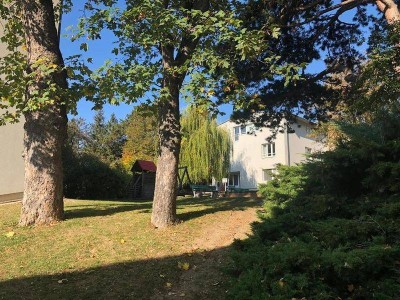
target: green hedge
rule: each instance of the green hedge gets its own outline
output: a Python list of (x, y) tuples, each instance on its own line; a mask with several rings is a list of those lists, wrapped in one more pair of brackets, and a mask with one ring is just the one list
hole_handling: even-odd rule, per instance
[(112, 167), (102, 161), (94, 155), (83, 154), (81, 155), (70, 155), (68, 159), (64, 159), (64, 195), (69, 198), (92, 199), (114, 199), (127, 197), (127, 185), (129, 181), (129, 176), (123, 167), (117, 166)]

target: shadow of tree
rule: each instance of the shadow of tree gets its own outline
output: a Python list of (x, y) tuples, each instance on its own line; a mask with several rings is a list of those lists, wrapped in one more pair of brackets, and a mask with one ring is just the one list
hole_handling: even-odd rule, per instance
[(190, 211), (178, 214), (178, 218), (183, 221), (185, 221), (196, 218), (201, 217), (205, 215), (223, 211), (240, 210), (244, 210), (248, 208), (256, 207), (260, 207), (262, 200), (255, 198), (230, 198), (208, 199), (202, 199), (194, 198), (187, 201), (178, 201), (178, 210), (183, 206), (193, 206), (206, 207), (203, 209)]
[[(253, 198), (185, 198), (177, 201), (178, 217), (180, 220), (185, 221), (220, 211), (239, 210), (243, 210), (248, 208), (260, 206), (262, 200)], [(106, 216), (129, 211), (136, 211), (140, 210), (143, 213), (148, 213), (152, 207), (152, 202), (124, 202), (122, 203), (105, 204), (75, 205), (67, 206), (65, 212), (65, 218), (69, 219), (83, 218), (90, 217)], [(179, 213), (179, 210), (185, 208), (189, 208), (190, 212)]]
[(71, 219), (91, 217), (106, 216), (129, 211), (144, 210), (148, 211), (152, 205), (149, 201), (145, 203), (139, 203), (109, 204), (87, 205), (68, 206), (65, 210), (65, 219)]
[[(0, 299), (82, 299), (209, 299), (225, 299), (227, 276), (220, 270), (226, 262), (226, 256), (229, 246), (211, 251), (192, 254), (186, 254), (161, 258), (136, 261), (130, 261), (76, 271), (45, 275), (39, 275), (22, 278), (17, 278), (0, 282)], [(180, 270), (177, 266), (178, 262), (189, 262), (191, 269), (187, 271)]]

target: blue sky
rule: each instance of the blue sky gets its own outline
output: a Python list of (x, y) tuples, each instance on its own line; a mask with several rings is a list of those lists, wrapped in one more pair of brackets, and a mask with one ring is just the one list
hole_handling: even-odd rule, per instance
[[(80, 42), (71, 42), (72, 31), (68, 28), (76, 25), (80, 16), (83, 15), (81, 11), (83, 7), (84, 1), (74, 1), (74, 6), (71, 12), (63, 16), (61, 31), (61, 50), (64, 57), (66, 57), (82, 52), (79, 50)], [(104, 61), (113, 57), (111, 53), (113, 46), (113, 35), (109, 32), (102, 35), (102, 40), (88, 41), (89, 46), (88, 57), (93, 57), (93, 66), (96, 67), (100, 66)], [(108, 119), (113, 112), (119, 119), (125, 118), (132, 110), (134, 106), (133, 105), (121, 104), (117, 106), (108, 104), (104, 106), (105, 115)], [(78, 117), (81, 117), (91, 122), (95, 113), (92, 109), (93, 104), (82, 99), (78, 104)], [(308, 66), (307, 70), (313, 72), (317, 72), (324, 69), (325, 65), (322, 61), (314, 61)], [(232, 105), (225, 105), (220, 109), (227, 114), (218, 118), (219, 122), (222, 122), (228, 119), (232, 111)], [(351, 20), (352, 16), (355, 12), (348, 12), (340, 18), (346, 21)], [(187, 105), (183, 102), (181, 102), (181, 109)], [(365, 51), (364, 45), (360, 50)], [(368, 31), (366, 31), (364, 35), (368, 35)], [(375, 10), (371, 6), (371, 11)]]

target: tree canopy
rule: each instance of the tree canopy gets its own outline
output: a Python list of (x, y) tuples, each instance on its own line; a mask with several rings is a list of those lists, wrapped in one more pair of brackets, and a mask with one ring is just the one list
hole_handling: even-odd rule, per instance
[(136, 107), (128, 117), (125, 123), (125, 128), (126, 142), (123, 148), (123, 152), (121, 160), (122, 163), (126, 169), (130, 169), (135, 161), (139, 159), (144, 160), (156, 161), (158, 154), (158, 140), (157, 119), (154, 111), (144, 108)]
[[(274, 23), (281, 31), (280, 39), (267, 41), (279, 55), (275, 60), (268, 60), (269, 52), (264, 52), (257, 61), (239, 61), (236, 66), (239, 82), (246, 85), (249, 94), (247, 99), (256, 98), (244, 109), (238, 109), (235, 116), (238, 120), (252, 118), (256, 121), (273, 127), (278, 125), (282, 117), (290, 118), (290, 114), (299, 114), (309, 119), (326, 119), (331, 113), (341, 109), (343, 101), (352, 104), (357, 96), (369, 96), (365, 88), (366, 79), (372, 75), (375, 79), (370, 81), (368, 85), (375, 83), (382, 82), (382, 78), (389, 78), (382, 73), (371, 72), (371, 68), (367, 66), (366, 61), (380, 61), (377, 66), (394, 70), (398, 69), (398, 42), (393, 41), (398, 34), (396, 27), (400, 18), (398, 1), (361, 1), (357, 0), (339, 1), (324, 0), (310, 1), (262, 1), (250, 0), (245, 2), (237, 1), (238, 13), (248, 28), (261, 28), (266, 24)], [(317, 71), (309, 66), (316, 61), (324, 62), (325, 68)], [(385, 39), (392, 32), (392, 44), (376, 43), (377, 40)], [(275, 72), (276, 76), (271, 76), (271, 70), (285, 66), (293, 66), (282, 72)], [(392, 99), (399, 95), (398, 89), (380, 89), (380, 93), (394, 91)], [(377, 53), (382, 54), (383, 48), (385, 53), (392, 52), (392, 58), (378, 58)], [(393, 82), (398, 81), (398, 71), (390, 72)], [(357, 84), (353, 82), (360, 77), (365, 78)], [(365, 109), (370, 108), (364, 100)], [(254, 116), (254, 111), (261, 112)], [(370, 37), (365, 33), (371, 31)]]

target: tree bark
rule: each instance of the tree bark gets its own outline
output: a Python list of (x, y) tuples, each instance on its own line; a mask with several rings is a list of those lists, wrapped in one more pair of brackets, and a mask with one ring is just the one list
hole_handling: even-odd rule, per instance
[[(25, 167), (24, 194), (20, 220), (19, 224), (23, 226), (35, 224), (49, 224), (63, 219), (63, 184), (62, 151), (66, 136), (67, 119), (65, 105), (63, 99), (54, 99), (54, 104), (47, 105), (39, 110), (24, 113), (25, 119), (24, 153)], [(49, 65), (63, 66), (63, 59), (59, 47), (58, 36), (55, 21), (53, 4), (52, 0), (26, 0), (21, 1), (27, 52), (27, 58), (28, 72), (35, 74), (36, 82), (28, 86), (26, 93), (27, 100), (31, 100), (35, 93), (40, 93), (46, 88), (48, 83), (45, 75), (34, 65), (40, 60)], [(63, 89), (67, 88), (66, 73), (59, 71), (51, 75), (51, 80)]]
[(180, 146), (181, 139), (180, 128), (179, 95), (181, 85), (185, 74), (177, 74), (173, 71), (174, 59), (174, 48), (170, 45), (161, 46), (161, 50), (163, 59), (163, 86), (164, 90), (160, 98), (158, 105), (158, 114), (159, 154), (157, 164), (157, 168), (155, 188), (151, 221), (155, 227), (160, 228), (176, 223), (176, 213), (177, 183)]
[[(179, 46), (176, 50), (176, 57), (174, 57), (175, 51), (173, 45), (160, 45), (163, 64), (163, 88), (167, 91), (167, 95), (162, 96), (158, 104), (159, 145), (159, 154), (157, 164), (157, 169), (155, 189), (151, 221), (154, 226), (160, 228), (176, 223), (176, 204), (178, 181), (178, 170), (180, 147), (181, 139), (180, 128), (179, 96), (181, 87), (187, 71), (178, 71), (173, 68), (180, 68), (190, 61), (193, 53), (198, 44), (199, 38), (194, 38), (189, 34), (183, 34), (181, 42)], [(183, 7), (188, 10), (195, 9), (204, 12), (208, 10), (210, 6), (210, 0), (201, 0), (197, 1), (185, 1)], [(164, 1), (164, 7), (168, 9), (169, 1)]]
[(375, 2), (378, 8), (384, 15), (387, 22), (392, 25), (400, 21), (400, 13), (398, 5), (392, 0), (379, 0)]
[(155, 227), (160, 228), (176, 223), (176, 213), (177, 183), (180, 146), (181, 137), (180, 130), (179, 97), (180, 83), (171, 75), (165, 75), (164, 80), (164, 85), (167, 89), (169, 95), (159, 101), (158, 112), (159, 138), (159, 154), (157, 164), (156, 180), (151, 221)]

